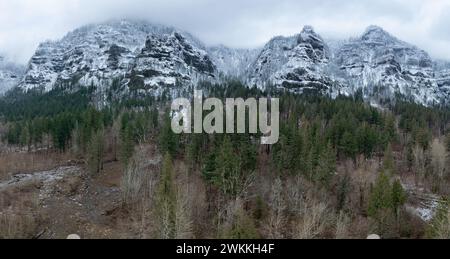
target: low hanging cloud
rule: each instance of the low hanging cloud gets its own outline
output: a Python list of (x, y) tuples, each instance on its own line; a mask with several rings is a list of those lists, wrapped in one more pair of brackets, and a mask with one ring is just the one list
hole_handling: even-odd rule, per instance
[(175, 26), (190, 32), (208, 44), (223, 44), (233, 47), (259, 47), (275, 35), (291, 35), (299, 32), (304, 25), (313, 25), (318, 33), (328, 38), (346, 38), (360, 35), (367, 26), (374, 24), (379, 25), (398, 37), (428, 51), (434, 58), (450, 59), (450, 40), (449, 29), (450, 0), (444, 0), (318, 0), (314, 1), (298, 0), (231, 0), (225, 1), (207, 0), (65, 0), (1, 0), (0, 5), (0, 53), (6, 53), (10, 58), (23, 63), (27, 62), (40, 42), (50, 39), (57, 40), (73, 29), (86, 24), (105, 21), (110, 19), (133, 18), (143, 19), (158, 23)]

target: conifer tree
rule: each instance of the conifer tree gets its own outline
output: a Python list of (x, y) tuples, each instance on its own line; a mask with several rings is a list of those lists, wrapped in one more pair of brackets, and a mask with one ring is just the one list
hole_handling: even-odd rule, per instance
[(330, 143), (329, 143), (319, 156), (319, 160), (318, 167), (317, 165), (315, 176), (314, 174), (315, 181), (321, 184), (326, 187), (328, 187), (333, 176), (336, 170), (336, 154)]
[(134, 139), (134, 131), (132, 127), (131, 123), (125, 123), (127, 124), (123, 125), (120, 133), (120, 158), (125, 168), (129, 165), (129, 161), (133, 155), (134, 151), (135, 140)]
[(365, 124), (364, 124), (360, 127), (359, 127), (356, 133), (356, 137), (357, 139), (359, 152), (365, 155), (366, 158), (371, 158), (376, 148), (377, 143), (378, 139), (377, 138), (377, 134), (369, 125)]
[(384, 125), (384, 130), (386, 137), (387, 141), (390, 142), (396, 139), (397, 135), (396, 130), (396, 121), (394, 116), (389, 114), (387, 116), (386, 114)]
[(341, 150), (345, 156), (355, 159), (356, 158), (356, 154), (358, 149), (357, 145), (356, 138), (353, 134), (348, 131), (346, 131), (342, 136), (342, 137), (339, 144), (340, 151)]
[(22, 131), (21, 125), (18, 123), (14, 123), (10, 125), (9, 124), (8, 131), (5, 138), (9, 145), (15, 145), (20, 144), (20, 140)]
[(413, 131), (413, 136), (417, 143), (425, 150), (426, 150), (429, 148), (432, 137), (430, 131), (426, 128), (418, 127), (420, 128), (415, 128)]
[(383, 168), (386, 172), (392, 175), (394, 175), (396, 172), (396, 167), (393, 153), (391, 144), (388, 144), (388, 145), (384, 153)]
[(99, 130), (93, 135), (92, 136), (90, 143), (89, 141), (88, 149), (87, 162), (89, 170), (91, 174), (98, 174), (103, 168), (103, 160), (105, 144), (104, 141), (104, 134), (103, 130)]
[(162, 128), (160, 134), (159, 141), (161, 152), (164, 153), (169, 152), (169, 154), (173, 157), (177, 156), (178, 148), (179, 136), (175, 134), (172, 130), (171, 125), (170, 113), (168, 112), (167, 111), (164, 117)]
[(414, 157), (414, 152), (412, 143), (408, 143), (407, 146), (406, 151), (406, 155), (407, 165), (409, 172), (411, 172), (413, 168), (415, 158)]
[(258, 155), (255, 147), (251, 142), (248, 137), (249, 136), (245, 136), (246, 140), (241, 140), (239, 144), (239, 153), (241, 158), (242, 164), (242, 170), (249, 173), (254, 171), (256, 169), (257, 159), (257, 155)]
[(388, 174), (382, 172), (379, 176), (370, 194), (368, 208), (368, 215), (375, 221), (378, 233), (383, 235), (386, 237), (397, 237), (398, 235), (395, 226), (399, 224), (399, 209), (406, 201), (406, 195), (399, 181), (393, 184), (391, 184)]
[(351, 186), (350, 185), (350, 177), (347, 173), (340, 181), (338, 186), (337, 201), (337, 210), (340, 211), (344, 209), (346, 203), (347, 197), (350, 191)]
[(224, 194), (234, 196), (238, 195), (240, 189), (240, 185), (242, 180), (241, 175), (241, 165), (240, 160), (233, 148), (232, 143), (229, 137), (226, 135), (216, 157), (216, 166), (215, 177), (219, 186)]
[(404, 205), (406, 201), (407, 197), (406, 193), (401, 184), (400, 180), (396, 180), (393, 184), (392, 189), (392, 205), (396, 216), (398, 219), (399, 213), (399, 211), (400, 207)]
[(82, 140), (82, 132), (81, 127), (79, 122), (77, 121), (75, 124), (74, 129), (72, 133), (72, 140), (73, 146), (72, 144), (72, 149), (74, 153), (77, 157), (82, 157), (83, 154), (86, 149), (84, 148), (84, 144)]
[(20, 136), (20, 142), (21, 146), (27, 146), (28, 150), (29, 151), (30, 151), (31, 139), (30, 130), (30, 126), (28, 123), (24, 123)]
[(44, 131), (44, 127), (43, 120), (42, 118), (38, 118), (36, 119), (35, 119), (30, 122), (31, 126), (31, 133), (30, 131), (31, 136), (31, 140), (32, 144), (36, 147), (38, 146), (38, 144), (42, 143)]
[(253, 215), (255, 219), (259, 221), (260, 220), (264, 219), (267, 215), (268, 211), (268, 207), (266, 203), (260, 195), (256, 196), (255, 207)]
[(279, 142), (274, 145), (272, 150), (271, 159), (272, 164), (275, 170), (279, 171), (279, 172), (284, 170), (284, 152), (285, 152), (283, 148), (286, 141), (286, 139), (285, 135), (281, 134), (279, 141)]
[(61, 151), (66, 151), (67, 147), (68, 147), (74, 125), (73, 119), (75, 119), (69, 114), (71, 113), (64, 113), (55, 117), (52, 121), (51, 125), (52, 133), (51, 131), (53, 142), (55, 146), (55, 147)]
[(239, 208), (236, 213), (233, 220), (231, 228), (225, 233), (225, 237), (231, 239), (243, 239), (247, 240), (252, 239), (258, 239), (259, 237), (253, 218), (247, 214), (243, 208)]
[(176, 208), (177, 204), (176, 197), (177, 196), (174, 181), (172, 159), (168, 151), (164, 157), (164, 159), (161, 174), (156, 196), (157, 196), (156, 215), (158, 220), (157, 225), (157, 237), (163, 239), (171, 239), (175, 238), (176, 222)]
[(202, 175), (205, 180), (206, 181), (210, 183), (217, 183), (219, 180), (217, 175), (216, 172), (217, 165), (216, 164), (217, 160), (216, 159), (216, 151), (214, 150), (212, 150), (206, 158), (206, 160), (202, 170)]
[(303, 159), (304, 161), (304, 165), (303, 172), (304, 174), (308, 179), (312, 181), (313, 179), (313, 173), (314, 169), (313, 160), (313, 152), (311, 151), (308, 152), (307, 151)]
[(446, 148), (448, 153), (450, 153), (450, 132), (448, 132), (446, 138)]
[(383, 213), (387, 210), (391, 209), (393, 207), (392, 202), (393, 202), (392, 195), (392, 188), (390, 184), (389, 176), (385, 172), (381, 172), (377, 179), (375, 184), (370, 194), (368, 208), (368, 212), (369, 216), (378, 220), (380, 219), (382, 213)]
[(201, 134), (194, 134), (189, 136), (189, 140), (187, 145), (186, 148), (186, 158), (189, 162), (189, 168), (191, 171), (195, 169), (200, 159), (203, 141), (203, 135)]
[(440, 239), (446, 240), (444, 239), (450, 239), (450, 202), (447, 200), (445, 200), (440, 202), (434, 217), (433, 218), (428, 227), (426, 232), (426, 236), (429, 238)]

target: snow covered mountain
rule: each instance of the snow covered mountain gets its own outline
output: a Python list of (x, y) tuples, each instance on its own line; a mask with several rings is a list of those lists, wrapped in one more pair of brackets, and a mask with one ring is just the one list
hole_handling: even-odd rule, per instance
[(8, 61), (2, 56), (0, 56), (0, 94), (4, 93), (5, 92), (18, 84), (22, 76), (26, 69), (22, 66)]
[(247, 73), (250, 68), (250, 66), (254, 61), (260, 52), (260, 49), (235, 49), (227, 47), (223, 45), (208, 47), (208, 52), (211, 58), (218, 69), (223, 75), (227, 76), (236, 77), (245, 80)]
[(329, 48), (321, 37), (315, 33), (312, 27), (306, 26), (300, 34), (293, 37), (277, 37), (273, 39), (267, 44), (251, 67), (248, 77), (250, 85), (263, 89), (269, 84), (296, 92), (302, 92), (307, 89), (312, 89), (323, 90), (332, 85), (332, 81), (325, 71), (325, 67), (328, 66), (331, 56)]
[(306, 91), (316, 91), (334, 96), (341, 94), (350, 95), (362, 88), (367, 99), (388, 99), (400, 94), (416, 102), (427, 104), (450, 103), (450, 65), (445, 62), (433, 61), (426, 52), (396, 38), (378, 26), (371, 26), (358, 38), (342, 41), (325, 40), (313, 30), (312, 26), (307, 26), (297, 35), (290, 37), (275, 37), (259, 50), (234, 49), (223, 46), (207, 47), (188, 33), (170, 27), (139, 21), (123, 20), (85, 26), (70, 33), (59, 41), (42, 43), (30, 61), (28, 68), (19, 85), (25, 89), (40, 87), (48, 90), (57, 85), (96, 85), (101, 93), (111, 85), (113, 80), (119, 82), (121, 93), (133, 90), (146, 94), (158, 95), (167, 90), (174, 92), (181, 90), (201, 80), (218, 81), (225, 77), (238, 77), (253, 87), (264, 89), (269, 85), (296, 93), (302, 93)]
[(215, 76), (216, 68), (207, 55), (205, 48), (201, 43), (189, 34), (169, 27), (138, 21), (123, 20), (86, 26), (71, 32), (59, 41), (42, 43), (38, 48), (35, 54), (31, 59), (28, 70), (20, 84), (25, 89), (44, 87), (47, 91), (56, 85), (72, 85), (77, 84), (85, 86), (97, 85), (101, 89), (110, 86), (113, 79), (119, 79), (122, 85), (128, 89), (149, 90), (161, 87), (173, 87), (202, 77), (207, 78)]
[(381, 28), (376, 26), (370, 26), (360, 38), (354, 39), (345, 44), (337, 51), (335, 59), (336, 64), (346, 73), (349, 84), (363, 87), (366, 94), (371, 95), (378, 94), (392, 96), (396, 93), (409, 97), (418, 102), (427, 103), (439, 103), (442, 96), (440, 92), (437, 84), (433, 67), (433, 61), (425, 51), (421, 50), (414, 46), (399, 40), (385, 31)]
[(396, 38), (377, 26), (370, 26), (361, 37), (343, 42), (332, 42), (328, 45), (310, 26), (306, 26), (300, 34), (292, 37), (277, 37), (273, 39), (266, 45), (249, 72), (249, 83), (260, 88), (270, 85), (296, 92), (302, 92), (306, 90), (312, 90), (332, 94), (351, 94), (362, 88), (366, 97), (381, 96), (388, 98), (400, 94), (417, 102), (425, 104), (439, 103), (443, 101), (449, 101), (448, 91), (450, 70), (443, 69), (436, 71), (432, 60), (426, 52)]
[(442, 61), (436, 61), (435, 64), (434, 68), (436, 72), (436, 79), (439, 90), (445, 96), (449, 97), (450, 95), (450, 62)]
[(130, 68), (129, 72), (126, 76), (127, 80), (126, 84), (131, 88), (139, 89), (145, 92), (149, 90), (161, 90), (165, 87), (179, 86), (180, 87), (187, 85), (200, 79), (213, 78), (217, 69), (210, 59), (205, 50), (196, 47), (182, 35), (177, 32), (173, 33), (160, 35), (154, 34), (148, 37), (144, 47), (136, 57)]

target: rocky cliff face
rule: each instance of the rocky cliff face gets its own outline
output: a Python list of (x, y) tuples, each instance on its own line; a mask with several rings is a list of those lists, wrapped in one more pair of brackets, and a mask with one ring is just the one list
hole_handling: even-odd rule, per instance
[(264, 88), (267, 84), (272, 84), (277, 87), (287, 89), (296, 92), (302, 92), (307, 89), (321, 91), (332, 85), (332, 81), (325, 72), (324, 69), (328, 64), (330, 60), (330, 52), (328, 47), (324, 41), (310, 26), (306, 26), (300, 34), (290, 38), (280, 37), (272, 39), (264, 48), (252, 66), (252, 70), (249, 73), (249, 83), (260, 88)]
[(140, 52), (135, 58), (130, 71), (127, 75), (127, 79), (126, 83), (129, 87), (145, 91), (151, 90), (155, 90), (159, 93), (165, 89), (173, 87), (180, 87), (188, 85), (200, 79), (212, 79), (215, 77), (216, 67), (210, 59), (205, 50), (196, 47), (177, 31), (173, 33), (165, 35), (152, 35), (147, 38), (144, 48)]
[(390, 99), (399, 94), (419, 103), (434, 104), (450, 101), (450, 64), (443, 62), (434, 62), (426, 52), (396, 38), (378, 26), (370, 26), (360, 37), (344, 41), (327, 41), (315, 32), (311, 26), (307, 26), (297, 35), (290, 37), (275, 37), (261, 49), (247, 50), (234, 49), (221, 46), (207, 48), (198, 40), (189, 34), (170, 27), (134, 21), (115, 21), (102, 24), (86, 26), (72, 32), (59, 41), (42, 43), (29, 63), (29, 67), (19, 85), (26, 89), (42, 87), (48, 90), (57, 85), (95, 85), (101, 90), (110, 86), (113, 80), (119, 81), (121, 92), (132, 90), (159, 95), (165, 90), (174, 91), (182, 90), (200, 80), (219, 80), (223, 76), (240, 78), (251, 86), (263, 89), (270, 86), (296, 93), (313, 91), (336, 96), (340, 94), (350, 95), (362, 88), (367, 99), (378, 98)]
[(379, 27), (371, 26), (366, 31), (360, 38), (351, 40), (338, 49), (334, 60), (339, 68), (346, 73), (348, 83), (356, 87), (362, 87), (367, 95), (379, 94), (383, 93), (392, 96), (396, 93), (409, 97), (419, 102), (427, 103), (440, 102), (440, 95), (433, 67), (433, 61), (426, 52), (397, 39)]
[(275, 38), (266, 45), (255, 62), (253, 68), (248, 77), (250, 84), (262, 88), (269, 85), (295, 92), (303, 92), (307, 89), (327, 93), (335, 96), (339, 94), (351, 94), (362, 88), (367, 98), (376, 97), (392, 98), (398, 93), (417, 102), (426, 104), (439, 103), (443, 101), (448, 101), (448, 70), (444, 69), (437, 71), (433, 65), (433, 61), (426, 52), (396, 38), (377, 26), (370, 26), (361, 37), (342, 42), (325, 42), (310, 26), (306, 26), (300, 34), (290, 38), (280, 37)]
[(26, 89), (44, 87), (47, 91), (56, 85), (97, 85), (100, 89), (110, 86), (113, 79), (118, 79), (127, 90), (131, 89), (150, 90), (156, 87), (171, 86), (184, 83), (200, 77), (213, 77), (217, 69), (207, 55), (201, 43), (190, 35), (170, 27), (150, 24), (145, 22), (125, 21), (115, 21), (109, 23), (87, 26), (76, 30), (70, 33), (61, 40), (56, 42), (48, 42), (41, 44), (35, 54), (31, 59), (28, 70), (20, 85)]
[(450, 97), (450, 62), (440, 61), (435, 62), (436, 80), (438, 86), (439, 92), (445, 96)]

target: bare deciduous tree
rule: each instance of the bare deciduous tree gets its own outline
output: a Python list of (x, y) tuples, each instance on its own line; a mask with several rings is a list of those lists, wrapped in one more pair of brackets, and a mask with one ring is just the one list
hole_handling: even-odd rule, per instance
[(439, 178), (439, 179), (443, 179), (448, 170), (446, 167), (447, 161), (447, 155), (445, 146), (439, 139), (435, 139), (432, 144), (431, 147), (431, 159), (433, 171), (433, 175)]
[(425, 174), (426, 169), (425, 167), (425, 163), (426, 157), (423, 148), (417, 145), (417, 146), (414, 147), (413, 152), (413, 170), (415, 175), (415, 179), (416, 185)]
[(122, 191), (122, 199), (125, 205), (135, 205), (140, 202), (147, 203), (148, 199), (153, 195), (156, 180), (155, 177), (156, 174), (153, 174), (144, 168), (144, 159), (138, 151), (133, 158), (125, 171), (123, 176), (121, 185)]
[(284, 229), (286, 222), (286, 204), (283, 193), (283, 185), (282, 181), (278, 177), (275, 181), (272, 188), (271, 196), (269, 206), (270, 206), (270, 210), (267, 225), (268, 234), (269, 238), (275, 239), (279, 239), (284, 238), (285, 233)]
[(189, 190), (189, 184), (185, 188), (182, 184), (178, 189), (177, 195), (177, 199), (175, 220), (175, 239), (188, 239), (193, 238), (193, 231), (192, 208), (192, 203), (191, 196)]
[(299, 239), (313, 239), (319, 237), (325, 230), (329, 223), (329, 211), (327, 207), (324, 203), (316, 201), (315, 199), (308, 196), (305, 201), (305, 205), (304, 214), (300, 216), (300, 218), (294, 229), (293, 237)]
[(336, 223), (336, 227), (335, 238), (338, 239), (345, 239), (349, 238), (349, 227), (351, 223), (351, 219), (343, 212), (340, 212), (340, 213), (337, 218)]

